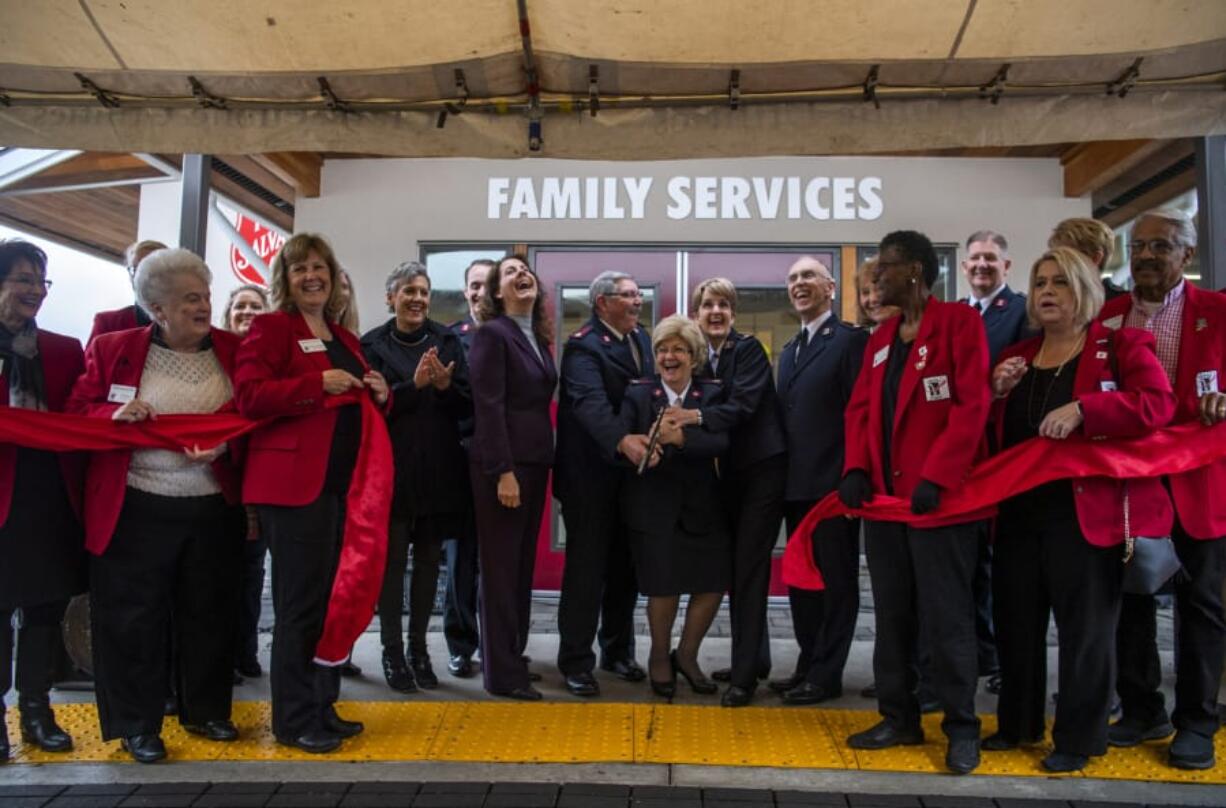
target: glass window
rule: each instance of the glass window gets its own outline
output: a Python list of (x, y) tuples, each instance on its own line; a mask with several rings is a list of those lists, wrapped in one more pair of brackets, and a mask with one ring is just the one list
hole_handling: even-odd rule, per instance
[(464, 295), (465, 283), (464, 272), (474, 260), (485, 259), (497, 261), (509, 253), (509, 247), (490, 246), (481, 248), (459, 249), (428, 247), (422, 249), (422, 262), (426, 265), (431, 281), (431, 295), (430, 318), (444, 325), (448, 325), (464, 318), (468, 313), (468, 305)]

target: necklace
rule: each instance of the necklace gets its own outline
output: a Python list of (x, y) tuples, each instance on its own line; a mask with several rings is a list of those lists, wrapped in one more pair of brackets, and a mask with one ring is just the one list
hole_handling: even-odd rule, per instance
[(1044, 341), (1033, 363), (1036, 374), (1032, 377), (1028, 392), (1026, 412), (1027, 422), (1031, 429), (1036, 430), (1048, 411), (1048, 403), (1056, 382), (1064, 368), (1073, 358), (1076, 353), (1083, 347), (1086, 335), (1084, 331), (1073, 344), (1063, 360), (1054, 370), (1044, 392), (1037, 415), (1034, 408), (1035, 391), (1039, 384), (1040, 378), (1039, 373), (1052, 370), (1051, 368), (1038, 368), (1046, 346)]
[(423, 327), (421, 336), (414, 340), (409, 340), (400, 336), (397, 329), (393, 328), (391, 334), (394, 340), (400, 344), (409, 347), (415, 347), (421, 345), (431, 335)]

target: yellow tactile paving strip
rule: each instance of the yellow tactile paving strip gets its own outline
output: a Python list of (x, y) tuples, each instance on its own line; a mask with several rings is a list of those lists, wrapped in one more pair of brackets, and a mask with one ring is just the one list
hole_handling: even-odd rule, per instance
[[(174, 719), (166, 719), (163, 734), (171, 760), (305, 760), (342, 762), (416, 760), (540, 763), (654, 763), (944, 773), (944, 745), (939, 716), (925, 717), (926, 745), (871, 752), (852, 750), (844, 743), (847, 736), (878, 721), (875, 711), (775, 708), (724, 709), (719, 707), (614, 703), (546, 703), (529, 705), (499, 702), (361, 702), (338, 704), (342, 716), (366, 723), (366, 733), (345, 743), (339, 751), (322, 758), (276, 745), (269, 729), (269, 705), (264, 702), (236, 702), (233, 717), (243, 736), (237, 743), (211, 743), (185, 733)], [(131, 762), (118, 743), (101, 741), (95, 707), (91, 704), (56, 705), (57, 720), (73, 735), (77, 746), (70, 754), (46, 754), (19, 742), (18, 710), (8, 711), (9, 734), (14, 744), (12, 763)], [(1155, 781), (1226, 784), (1226, 762), (1203, 772), (1179, 771), (1164, 765), (1165, 742), (1154, 742), (1131, 749), (1115, 749), (1072, 777)], [(1038, 763), (1048, 750), (1043, 746), (1002, 753), (984, 753), (977, 774), (1052, 777)], [(1226, 732), (1218, 734), (1218, 760), (1226, 761)], [(984, 717), (983, 735), (994, 732), (995, 717)]]

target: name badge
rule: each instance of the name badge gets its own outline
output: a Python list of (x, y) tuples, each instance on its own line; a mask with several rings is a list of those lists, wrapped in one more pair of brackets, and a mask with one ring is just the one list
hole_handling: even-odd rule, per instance
[(1113, 317), (1102, 321), (1102, 325), (1106, 328), (1112, 330), (1117, 330), (1121, 328), (1123, 324), (1123, 315), (1117, 315)]
[(948, 379), (946, 375), (926, 377), (922, 379), (926, 400), (930, 402), (945, 400), (950, 399), (950, 393)]
[(1218, 374), (1216, 370), (1199, 372), (1196, 377), (1196, 387), (1198, 397), (1211, 393), (1219, 392), (1218, 383)]
[(318, 338), (307, 339), (299, 340), (298, 343), (302, 352), (308, 354), (313, 353), (326, 352), (326, 347), (323, 341)]
[(135, 399), (137, 391), (137, 387), (126, 385), (112, 384), (108, 392), (107, 401), (111, 403), (125, 404)]
[(1100, 384), (1100, 388), (1102, 392), (1113, 392), (1118, 391), (1118, 384), (1113, 380), (1102, 380)]
[(872, 365), (874, 368), (885, 362), (888, 357), (889, 351), (889, 346), (886, 346), (877, 351), (874, 355)]

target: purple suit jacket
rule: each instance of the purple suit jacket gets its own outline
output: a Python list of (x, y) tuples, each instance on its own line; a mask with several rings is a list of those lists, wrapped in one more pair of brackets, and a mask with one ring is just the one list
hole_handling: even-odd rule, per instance
[(474, 411), (474, 435), (470, 450), (470, 458), (485, 475), (496, 475), (512, 470), (515, 465), (552, 465), (554, 442), (550, 406), (558, 378), (548, 345), (537, 341), (540, 359), (517, 324), (506, 316), (500, 316), (476, 328), (468, 356)]

